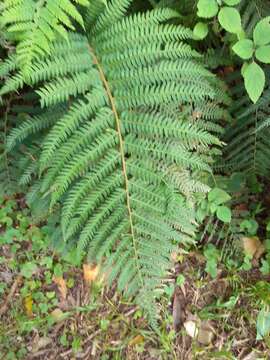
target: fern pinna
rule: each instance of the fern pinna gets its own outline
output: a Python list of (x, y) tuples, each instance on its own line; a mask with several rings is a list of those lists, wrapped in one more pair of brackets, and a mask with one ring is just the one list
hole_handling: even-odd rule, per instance
[[(204, 187), (197, 184), (198, 173), (210, 172), (211, 156), (220, 144), (219, 140), (207, 130), (220, 131), (219, 120), (224, 114), (222, 107), (228, 100), (214, 76), (200, 64), (199, 55), (184, 41), (192, 37), (192, 31), (179, 25), (167, 24), (179, 15), (174, 10), (163, 8), (133, 15), (126, 15), (131, 0), (114, 0), (105, 5), (100, 1), (91, 2), (85, 17), (85, 34), (68, 33), (68, 41), (60, 39), (53, 43), (50, 55), (34, 61), (29, 72), (28, 83), (33, 87), (38, 87), (42, 107), (48, 109), (50, 115), (37, 116), (11, 132), (8, 143), (9, 149), (37, 131), (46, 132), (39, 160), (40, 196), (50, 196), (52, 209), (57, 202), (62, 206), (61, 225), (65, 241), (76, 244), (79, 254), (83, 257), (86, 252), (91, 260), (103, 261), (105, 256), (110, 282), (117, 278), (119, 291), (125, 290), (127, 295), (137, 295), (138, 302), (146, 308), (151, 319), (153, 293), (170, 265), (170, 255), (175, 246), (180, 243), (184, 245), (192, 242), (195, 229), (194, 212), (192, 205), (179, 189), (179, 178), (184, 175), (194, 177), (194, 190), (199, 191)], [(2, 67), (7, 79), (1, 95), (20, 87), (23, 74), (16, 56), (12, 55)]]
[[(233, 120), (233, 122), (227, 126), (224, 139), (227, 144), (224, 153), (224, 160), (221, 167), (226, 169), (227, 170), (239, 171), (249, 173), (249, 175), (253, 175), (266, 177), (269, 176), (270, 166), (270, 127), (270, 105), (269, 107), (270, 94), (269, 81), (267, 80), (265, 90), (262, 96), (256, 104), (251, 104), (247, 95), (243, 84), (238, 81), (242, 78), (240, 72), (236, 72), (228, 78), (228, 82), (231, 86), (232, 90), (232, 96), (236, 99), (230, 109)], [(269, 79), (269, 72), (266, 68), (267, 79)]]

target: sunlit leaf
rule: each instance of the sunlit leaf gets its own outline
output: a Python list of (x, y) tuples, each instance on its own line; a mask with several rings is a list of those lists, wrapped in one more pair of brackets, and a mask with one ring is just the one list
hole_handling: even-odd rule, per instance
[(267, 17), (258, 22), (255, 28), (253, 33), (253, 37), (254, 41), (257, 46), (261, 46), (266, 45), (270, 43), (270, 16)]
[(97, 276), (99, 272), (99, 267), (96, 265), (84, 264), (83, 267), (83, 273), (84, 279), (87, 284), (89, 284), (96, 280)]
[(198, 16), (204, 18), (211, 18), (218, 14), (218, 5), (216, 0), (199, 0), (198, 5), (197, 3), (198, 12)]
[(223, 7), (220, 11), (218, 15), (218, 19), (221, 26), (227, 31), (231, 33), (239, 33), (242, 29), (241, 22), (241, 18), (238, 10), (234, 8), (228, 7)]
[(256, 103), (262, 94), (263, 91), (265, 86), (265, 74), (263, 70), (259, 65), (254, 62), (253, 62), (247, 66), (246, 67), (244, 72), (243, 73), (245, 83), (245, 87), (251, 100), (255, 103)]

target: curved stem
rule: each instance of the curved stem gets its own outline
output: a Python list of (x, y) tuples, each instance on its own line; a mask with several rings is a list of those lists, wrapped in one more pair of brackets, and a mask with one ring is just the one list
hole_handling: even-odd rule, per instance
[(102, 82), (104, 86), (109, 99), (112, 111), (113, 111), (116, 123), (116, 129), (118, 134), (119, 142), (119, 148), (121, 156), (122, 168), (124, 178), (126, 198), (126, 202), (128, 213), (130, 225), (130, 230), (132, 238), (135, 256), (136, 265), (141, 282), (143, 282), (140, 271), (140, 267), (138, 261), (137, 241), (136, 241), (134, 228), (132, 216), (131, 204), (129, 190), (129, 183), (125, 158), (124, 143), (121, 131), (120, 118), (117, 111), (114, 99), (107, 80), (106, 79), (104, 72), (93, 50), (90, 46), (90, 52), (93, 58), (94, 65), (96, 65), (98, 69), (100, 76)]

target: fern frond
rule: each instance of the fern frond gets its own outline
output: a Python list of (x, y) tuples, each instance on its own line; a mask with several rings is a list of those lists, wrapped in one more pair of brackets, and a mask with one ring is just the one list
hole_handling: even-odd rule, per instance
[[(89, 7), (86, 17), (86, 35), (68, 33), (69, 45), (62, 39), (56, 40), (48, 53), (30, 65), (33, 71), (29, 74), (29, 82), (39, 95), (44, 113), (33, 126), (27, 122), (11, 134), (10, 146), (29, 134), (42, 132), (45, 127), (51, 126), (44, 138), (39, 159), (39, 172), (42, 180), (36, 185), (36, 194), (50, 198), (52, 208), (60, 204), (62, 208), (61, 226), (66, 242), (76, 244), (79, 255), (102, 261), (107, 257), (105, 266), (112, 267), (110, 280), (118, 279), (118, 290), (126, 290), (129, 295), (151, 294), (159, 284), (170, 264), (170, 255), (177, 243), (188, 246), (192, 241), (196, 230), (194, 210), (185, 196), (191, 191), (208, 191), (197, 179), (201, 173), (211, 172), (211, 153), (221, 145), (220, 141), (207, 130), (213, 120), (213, 128), (218, 131), (219, 116), (224, 117), (224, 105), (230, 100), (219, 88), (221, 83), (197, 61), (198, 55), (183, 41), (192, 37), (192, 32), (184, 27), (164, 23), (178, 16), (174, 10), (162, 8), (140, 14), (126, 15), (131, 0), (114, 0), (106, 7), (95, 4)], [(194, 120), (193, 113), (208, 108), (204, 115), (209, 123), (205, 128)], [(49, 125), (46, 120), (52, 110), (62, 106), (65, 110), (65, 114), (54, 115)], [(183, 174), (194, 179), (190, 188), (179, 183)], [(138, 297), (149, 311), (151, 298), (143, 299)], [(129, 54), (137, 54), (132, 60)], [(176, 105), (179, 112), (173, 112)], [(29, 170), (25, 178), (29, 180)]]
[(0, 19), (0, 24), (6, 27), (7, 31), (11, 33), (15, 33), (15, 38), (17, 37), (18, 43), (17, 48), (18, 62), (23, 70), (24, 74), (28, 77), (31, 72), (30, 69), (32, 62), (44, 55), (50, 54), (51, 50), (51, 43), (56, 39), (58, 34), (67, 39), (67, 28), (74, 30), (73, 20), (83, 27), (85, 26), (81, 15), (77, 9), (76, 4), (87, 7), (90, 3), (86, 0), (82, 1), (68, 0), (49, 0), (45, 1), (23, 0), (12, 1), (4, 0), (0, 8), (2, 11)]
[[(224, 141), (228, 144), (225, 150), (225, 167), (237, 171), (243, 171), (252, 173), (256, 175), (267, 176), (270, 170), (270, 163), (269, 159), (270, 153), (269, 140), (270, 130), (267, 126), (270, 114), (270, 108), (269, 104), (270, 96), (269, 81), (262, 97), (256, 104), (252, 104), (249, 99), (242, 84), (234, 87), (233, 89), (236, 99), (231, 109), (231, 114), (235, 119), (232, 124), (228, 126)], [(237, 73), (230, 81), (234, 81), (242, 75)]]

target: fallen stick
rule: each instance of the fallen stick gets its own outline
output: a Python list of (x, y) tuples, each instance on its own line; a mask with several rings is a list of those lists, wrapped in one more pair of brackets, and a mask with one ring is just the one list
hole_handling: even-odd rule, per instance
[(12, 298), (15, 293), (18, 286), (21, 281), (22, 277), (20, 276), (18, 276), (14, 282), (6, 299), (4, 303), (1, 307), (0, 310), (0, 316), (2, 316), (7, 311), (8, 307), (9, 304), (12, 299)]

